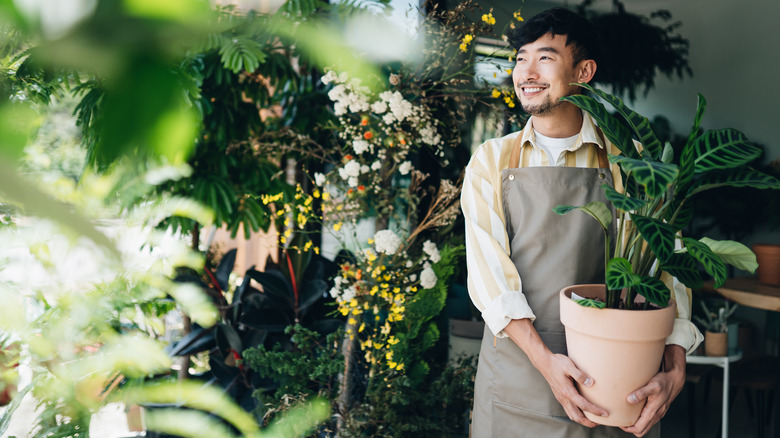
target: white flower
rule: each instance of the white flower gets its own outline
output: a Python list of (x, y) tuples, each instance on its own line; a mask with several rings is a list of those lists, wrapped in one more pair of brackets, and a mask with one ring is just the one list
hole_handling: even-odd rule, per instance
[(354, 150), (356, 154), (361, 154), (369, 149), (369, 143), (366, 141), (361, 139), (358, 139), (354, 140), (352, 145)]
[(431, 289), (435, 286), (437, 281), (437, 277), (435, 273), (429, 264), (426, 264), (426, 266), (420, 274), (420, 284), (423, 288), (427, 289)]
[(360, 164), (355, 160), (351, 160), (338, 170), (338, 171), (341, 178), (345, 180), (349, 179), (351, 177), (358, 177), (360, 174)]
[(375, 113), (378, 114), (382, 114), (382, 113), (386, 112), (388, 107), (386, 102), (382, 101), (376, 101), (378, 102), (374, 102), (371, 106), (371, 110)]
[(392, 113), (388, 113), (383, 116), (383, 122), (388, 125), (391, 125), (395, 120), (395, 118), (393, 114)]
[(322, 83), (327, 85), (328, 84), (333, 81), (338, 79), (338, 77), (335, 72), (336, 71), (330, 70), (321, 78)]
[(328, 93), (330, 99), (335, 102), (342, 101), (346, 96), (346, 85), (340, 84), (332, 88)]
[(389, 77), (389, 83), (392, 85), (398, 85), (400, 82), (400, 76), (396, 74), (391, 74)]
[(401, 240), (393, 231), (385, 229), (387, 230), (379, 230), (374, 236), (376, 252), (384, 253), (390, 255), (394, 254), (397, 251), (401, 244)]
[(417, 277), (415, 274), (413, 274), (408, 277), (409, 282), (413, 282), (416, 281)]
[(435, 243), (428, 240), (423, 244), (423, 252), (428, 255), (431, 262), (436, 263), (440, 261), (441, 257)]
[(342, 296), (342, 301), (351, 301), (356, 295), (356, 291), (354, 287), (350, 285), (350, 287), (344, 290)]
[(362, 174), (369, 173), (371, 169), (366, 165), (361, 165), (360, 169), (360, 173)]
[(434, 146), (439, 144), (441, 140), (441, 136), (437, 132), (435, 128), (429, 124), (422, 129), (420, 131), (421, 138), (424, 143)]
[(372, 170), (376, 170), (375, 171), (380, 169), (382, 165), (380, 161), (377, 160), (372, 163), (371, 168)]
[(348, 182), (348, 186), (353, 188), (358, 186), (358, 181), (357, 177), (349, 177)]
[(336, 116), (340, 116), (346, 114), (348, 106), (347, 103), (340, 101), (336, 101), (334, 104), (334, 113)]
[(398, 169), (401, 175), (406, 175), (410, 172), (412, 168), (412, 164), (408, 161), (404, 161), (399, 167)]
[(316, 172), (314, 176), (316, 185), (321, 187), (325, 184), (327, 180), (325, 175), (321, 173), (317, 172)]

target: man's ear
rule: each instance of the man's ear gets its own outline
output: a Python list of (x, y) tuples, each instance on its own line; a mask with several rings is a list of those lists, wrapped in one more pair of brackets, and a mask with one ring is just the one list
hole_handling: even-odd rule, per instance
[(578, 68), (577, 82), (584, 83), (590, 82), (593, 78), (597, 69), (597, 65), (595, 61), (591, 59), (587, 59), (580, 62)]

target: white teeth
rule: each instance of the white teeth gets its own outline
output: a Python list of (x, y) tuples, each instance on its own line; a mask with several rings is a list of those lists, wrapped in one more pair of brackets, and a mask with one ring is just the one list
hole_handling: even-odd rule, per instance
[(524, 91), (527, 93), (532, 93), (541, 91), (543, 89), (540, 87), (536, 87), (538, 88), (524, 88)]

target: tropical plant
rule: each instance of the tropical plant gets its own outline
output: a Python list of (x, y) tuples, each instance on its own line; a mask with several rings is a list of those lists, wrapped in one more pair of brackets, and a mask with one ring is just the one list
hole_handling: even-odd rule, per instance
[[(280, 385), (271, 375), (255, 372), (244, 363), (244, 352), (260, 347), (271, 350), (277, 347), (287, 350), (291, 348), (291, 336), (286, 329), (293, 325), (301, 325), (328, 335), (343, 326), (343, 322), (326, 316), (332, 310), (323, 304), (329, 286), (327, 280), (335, 270), (335, 264), (320, 256), (307, 252), (298, 251), (293, 246), (282, 253), (285, 263), (277, 269), (268, 265), (263, 273), (251, 267), (245, 272), (239, 284), (231, 290), (230, 276), (234, 266), (236, 250), (231, 250), (223, 255), (214, 273), (204, 267), (208, 283), (203, 283), (202, 277), (190, 274), (179, 279), (199, 283), (212, 298), (221, 314), (220, 320), (212, 326), (194, 325), (190, 333), (169, 346), (169, 354), (173, 356), (188, 356), (208, 351), (209, 370), (198, 378), (221, 387), (248, 413), (257, 409), (254, 391), (268, 392)], [(251, 285), (255, 283), (262, 287), (262, 291)]]
[[(706, 102), (701, 94), (691, 132), (681, 152), (676, 155), (670, 143), (663, 145), (656, 137), (647, 118), (626, 107), (619, 98), (585, 84), (578, 84), (610, 104), (617, 112), (617, 116), (609, 114), (604, 106), (594, 98), (586, 95), (573, 95), (562, 98), (589, 113), (597, 122), (604, 134), (620, 151), (620, 155), (609, 155), (609, 162), (619, 165), (623, 179), (622, 187), (614, 188), (605, 183), (602, 187), (617, 212), (616, 242), (610, 242), (608, 231), (612, 226), (613, 212), (604, 202), (593, 202), (583, 206), (558, 206), (553, 210), (561, 215), (579, 209), (597, 220), (605, 232), (605, 273), (607, 293), (605, 303), (582, 303), (601, 307), (634, 309), (637, 294), (646, 298), (646, 303), (665, 308), (672, 294), (660, 278), (662, 272), (666, 272), (690, 288), (701, 288), (703, 281), (699, 266), (714, 278), (715, 287), (720, 287), (726, 281), (726, 263), (751, 272), (757, 267), (755, 256), (746, 246), (734, 241), (718, 241), (705, 237), (698, 239), (680, 236), (679, 231), (695, 217), (691, 198), (704, 191), (724, 186), (780, 189), (780, 181), (746, 165), (761, 154), (761, 149), (749, 143), (745, 135), (733, 129), (699, 131)], [(622, 304), (620, 298), (623, 288), (627, 291)], [(641, 143), (642, 148), (635, 147), (635, 140)]]

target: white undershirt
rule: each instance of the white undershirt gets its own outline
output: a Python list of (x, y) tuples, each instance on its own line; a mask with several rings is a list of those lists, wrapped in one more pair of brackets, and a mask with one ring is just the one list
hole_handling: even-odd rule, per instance
[(549, 158), (550, 165), (562, 165), (559, 160), (563, 152), (573, 147), (579, 135), (579, 133), (567, 138), (554, 138), (545, 136), (534, 130), (536, 145), (544, 151), (546, 152)]

